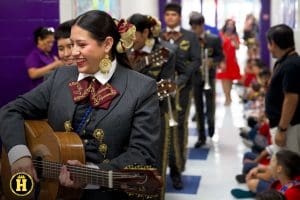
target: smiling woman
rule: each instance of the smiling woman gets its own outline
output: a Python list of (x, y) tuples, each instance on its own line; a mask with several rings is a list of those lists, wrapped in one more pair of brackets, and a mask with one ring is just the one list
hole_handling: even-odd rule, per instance
[[(76, 179), (72, 173), (71, 168), (92, 166), (108, 172), (108, 188), (115, 184), (114, 177), (121, 178), (114, 170), (119, 170), (133, 165), (157, 167), (159, 162), (158, 156), (160, 140), (160, 117), (156, 81), (128, 68), (125, 52), (129, 43), (133, 44), (132, 38), (135, 33), (135, 27), (122, 20), (115, 22), (107, 13), (100, 11), (89, 11), (76, 18), (71, 30), (71, 38), (73, 45), (72, 54), (78, 66), (62, 67), (57, 69), (41, 84), (37, 88), (22, 96), (0, 109), (0, 127), (1, 139), (8, 155), (12, 173), (19, 171), (25, 171), (38, 180), (26, 142), (24, 130), (24, 120), (31, 119), (48, 119), (47, 121), (55, 132), (64, 131), (73, 131), (80, 136), (84, 146), (86, 163), (81, 163), (77, 160), (69, 160), (66, 165), (61, 168), (59, 176), (60, 185), (73, 188), (81, 187), (85, 189), (80, 199), (101, 199), (108, 200), (131, 199), (125, 192), (108, 189), (104, 187), (86, 185), (86, 179)], [(131, 190), (132, 184), (137, 184), (136, 178), (121, 186)], [(159, 190), (159, 184), (156, 185)]]

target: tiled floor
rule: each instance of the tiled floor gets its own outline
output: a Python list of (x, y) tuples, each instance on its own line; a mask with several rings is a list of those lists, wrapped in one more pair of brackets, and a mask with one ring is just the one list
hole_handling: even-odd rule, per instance
[(189, 158), (186, 164), (186, 169), (183, 174), (183, 180), (185, 188), (181, 191), (177, 191), (172, 188), (170, 178), (168, 181), (166, 200), (231, 200), (235, 199), (230, 193), (231, 188), (239, 188), (246, 189), (245, 184), (238, 184), (235, 179), (235, 175), (241, 172), (242, 160), (243, 153), (248, 150), (239, 137), (239, 132), (238, 128), (244, 126), (243, 113), (242, 105), (240, 103), (236, 91), (232, 90), (233, 103), (228, 107), (223, 106), (224, 98), (221, 87), (220, 82), (217, 82), (217, 98), (216, 121), (216, 131), (212, 140), (202, 149), (192, 149), (197, 139), (195, 127), (196, 127), (195, 123), (190, 120), (195, 110), (193, 106), (191, 107), (189, 124), (189, 139), (188, 143), (189, 151)]

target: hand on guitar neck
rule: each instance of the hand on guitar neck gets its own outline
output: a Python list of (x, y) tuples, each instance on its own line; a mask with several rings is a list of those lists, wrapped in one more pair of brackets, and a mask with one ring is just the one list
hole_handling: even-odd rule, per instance
[[(79, 188), (83, 188), (87, 185), (71, 180), (71, 175), (69, 171), (67, 170), (67, 166), (65, 165), (63, 165), (60, 171), (59, 180), (61, 185), (67, 187), (75, 188), (75, 189)], [(69, 160), (68, 159), (67, 164), (77, 166), (84, 166), (80, 161), (76, 160)]]
[[(46, 121), (25, 121), (25, 133), (27, 145), (32, 157), (22, 157), (10, 165), (7, 153), (4, 147), (2, 151), (2, 172), (1, 177), (3, 183), (8, 183), (13, 175), (18, 172), (25, 172), (32, 176), (35, 181), (40, 183), (40, 187), (37, 194), (33, 191), (33, 195), (37, 195), (39, 199), (49, 199), (54, 200), (61, 197), (64, 199), (78, 199), (78, 194), (76, 188), (84, 188), (86, 185), (91, 187), (96, 186), (104, 188), (119, 190), (134, 196), (143, 197), (157, 197), (161, 190), (161, 178), (157, 170), (146, 166), (129, 166), (124, 169), (108, 170), (104, 170), (94, 167), (88, 163), (85, 164), (85, 156), (84, 147), (81, 139), (76, 133), (70, 132), (54, 132)], [(3, 192), (8, 199), (15, 199), (15, 195), (10, 188), (8, 184), (3, 184)]]
[(35, 181), (38, 182), (39, 180), (35, 169), (31, 158), (26, 156), (27, 157), (23, 157), (17, 160), (13, 163), (12, 164), (11, 169), (11, 173), (14, 174), (20, 172), (25, 172), (32, 176)]

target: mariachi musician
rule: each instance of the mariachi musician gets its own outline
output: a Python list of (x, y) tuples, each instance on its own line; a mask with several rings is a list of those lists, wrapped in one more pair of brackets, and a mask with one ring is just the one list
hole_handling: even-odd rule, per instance
[[(36, 170), (33, 162), (34, 158), (28, 148), (25, 136), (24, 125), (24, 120), (31, 119), (46, 119), (54, 131), (74, 131), (83, 142), (86, 165), (78, 160), (69, 160), (60, 170), (59, 177), (60, 185), (71, 188), (84, 188), (81, 199), (95, 199), (107, 200), (132, 199), (128, 194), (121, 191), (113, 190), (122, 176), (113, 175), (113, 171), (122, 169), (135, 165), (156, 167), (158, 160), (157, 154), (160, 150), (159, 105), (156, 82), (152, 79), (130, 69), (125, 51), (131, 48), (135, 34), (135, 28), (124, 20), (114, 21), (109, 14), (98, 10), (93, 10), (82, 14), (76, 18), (71, 29), (71, 39), (73, 43), (72, 54), (77, 66), (61, 67), (51, 74), (48, 79), (33, 90), (19, 97), (14, 101), (2, 107), (0, 111), (0, 136), (8, 155), (12, 173), (20, 172), (28, 172), (37, 182)], [(93, 187), (86, 184), (85, 179), (74, 179), (71, 169), (76, 167), (100, 168), (98, 170), (107, 170), (106, 187)], [(128, 178), (123, 189), (127, 189), (126, 184), (130, 183), (130, 190), (136, 182)]]
[(176, 79), (177, 88), (176, 99), (177, 119), (178, 123), (178, 127), (175, 131), (175, 138), (170, 140), (176, 144), (172, 145), (171, 146), (169, 163), (170, 169), (170, 174), (174, 188), (179, 190), (183, 188), (183, 184), (181, 178), (181, 174), (184, 170), (187, 156), (188, 122), (188, 116), (190, 101), (190, 97), (192, 86), (192, 73), (198, 68), (201, 63), (200, 50), (196, 35), (192, 32), (184, 29), (180, 26), (181, 20), (181, 5), (174, 3), (170, 3), (165, 6), (164, 12), (164, 16), (166, 27), (161, 33), (161, 39), (177, 46), (176, 55), (176, 61), (175, 68), (177, 76)]
[[(158, 88), (162, 87), (160, 84), (162, 83), (161, 80), (169, 80), (173, 79), (174, 75), (175, 67), (175, 56), (171, 49), (172, 47), (166, 43), (162, 44), (158, 39), (159, 34), (161, 29), (161, 24), (159, 20), (154, 17), (140, 14), (133, 14), (128, 20), (131, 24), (135, 25), (136, 29), (136, 38), (132, 50), (128, 54), (129, 60), (133, 69), (153, 78), (158, 82)], [(161, 129), (161, 134), (162, 142), (159, 148), (162, 150), (160, 155), (162, 162), (160, 166), (160, 170), (162, 174), (163, 184), (165, 184), (166, 171), (168, 159), (169, 133), (169, 126), (173, 126), (174, 118), (172, 111), (169, 106), (171, 105), (170, 98), (170, 93), (167, 98), (160, 101)], [(164, 188), (161, 194), (161, 199), (164, 199)], [(172, 92), (172, 90), (168, 91), (167, 87), (164, 91), (165, 93)], [(172, 87), (174, 91), (177, 87)], [(160, 96), (165, 94), (159, 94)], [(168, 84), (172, 84), (171, 82)]]
[[(205, 122), (207, 119), (208, 131), (209, 138), (213, 137), (215, 129), (215, 99), (216, 95), (215, 88), (215, 81), (216, 67), (224, 58), (222, 51), (221, 42), (220, 38), (215, 35), (210, 33), (204, 29), (204, 22), (205, 20), (202, 14), (197, 12), (192, 12), (190, 16), (189, 22), (193, 30), (199, 38), (199, 43), (201, 48), (202, 62), (202, 67), (197, 70), (194, 74), (193, 87), (195, 101), (196, 113), (196, 117), (197, 125), (199, 136), (198, 140), (195, 145), (195, 148), (199, 148), (206, 143)], [(204, 106), (203, 95), (205, 98), (205, 104)], [(204, 112), (204, 108), (206, 108), (206, 115)], [(207, 117), (205, 120), (205, 116)]]

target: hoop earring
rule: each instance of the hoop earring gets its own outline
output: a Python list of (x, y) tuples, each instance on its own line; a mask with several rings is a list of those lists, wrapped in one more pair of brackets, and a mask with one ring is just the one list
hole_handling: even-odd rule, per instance
[(111, 60), (110, 60), (108, 55), (105, 55), (103, 59), (100, 60), (99, 67), (99, 71), (104, 74), (107, 74), (108, 73), (110, 69), (112, 64)]

